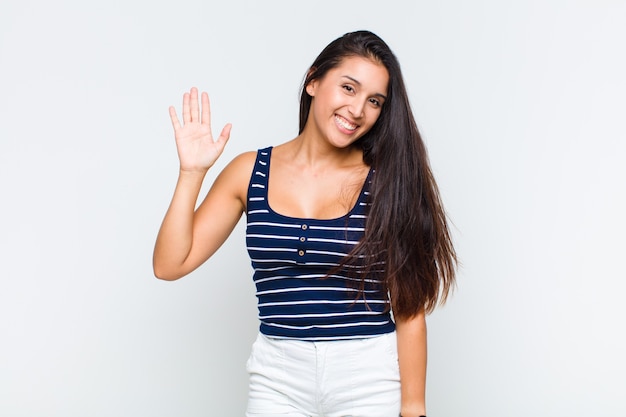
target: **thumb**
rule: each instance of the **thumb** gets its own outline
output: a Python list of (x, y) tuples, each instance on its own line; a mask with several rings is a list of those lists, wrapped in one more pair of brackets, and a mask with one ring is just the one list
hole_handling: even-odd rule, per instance
[(222, 130), (219, 136), (217, 141), (220, 145), (225, 146), (228, 141), (229, 140), (232, 127), (232, 123), (227, 123)]

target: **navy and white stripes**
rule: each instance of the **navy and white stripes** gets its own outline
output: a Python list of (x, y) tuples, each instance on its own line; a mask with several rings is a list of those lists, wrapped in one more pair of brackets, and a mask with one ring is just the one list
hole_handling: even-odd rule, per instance
[(254, 271), (254, 280), (256, 284), (261, 332), (271, 337), (294, 338), (305, 340), (326, 340), (370, 337), (393, 331), (395, 327), (388, 312), (384, 312), (387, 306), (387, 297), (376, 279), (367, 279), (364, 296), (358, 297), (359, 280), (354, 272), (355, 267), (346, 267), (342, 270), (334, 271), (341, 261), (350, 251), (363, 235), (366, 216), (366, 196), (371, 173), (368, 177), (355, 205), (347, 215), (337, 219), (325, 220), (292, 218), (273, 212), (267, 201), (267, 190), (272, 147), (259, 150), (248, 190), (246, 243)]

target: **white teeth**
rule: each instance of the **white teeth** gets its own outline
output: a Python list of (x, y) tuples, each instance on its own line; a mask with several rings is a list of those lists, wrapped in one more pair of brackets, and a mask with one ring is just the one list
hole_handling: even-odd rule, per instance
[(344, 128), (348, 130), (355, 130), (358, 126), (359, 125), (349, 123), (348, 121), (339, 116), (335, 116), (335, 118), (338, 124)]

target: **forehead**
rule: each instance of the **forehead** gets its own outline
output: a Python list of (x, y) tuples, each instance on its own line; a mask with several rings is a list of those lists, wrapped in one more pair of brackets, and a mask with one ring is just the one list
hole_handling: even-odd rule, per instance
[(386, 93), (389, 80), (389, 75), (385, 66), (373, 59), (357, 56), (350, 56), (342, 59), (338, 66), (329, 71), (328, 75), (338, 78), (348, 77), (358, 82), (364, 87), (374, 90), (379, 93)]

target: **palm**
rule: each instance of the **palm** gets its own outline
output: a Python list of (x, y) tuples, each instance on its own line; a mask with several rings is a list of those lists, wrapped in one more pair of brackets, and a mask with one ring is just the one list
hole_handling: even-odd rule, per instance
[(183, 95), (183, 125), (179, 121), (175, 109), (170, 107), (170, 116), (174, 129), (177, 148), (181, 170), (192, 171), (201, 171), (209, 169), (221, 154), (229, 138), (231, 125), (227, 124), (215, 142), (211, 130), (209, 97), (206, 93), (202, 93), (202, 107), (200, 108), (197, 88), (192, 88), (190, 92)]

